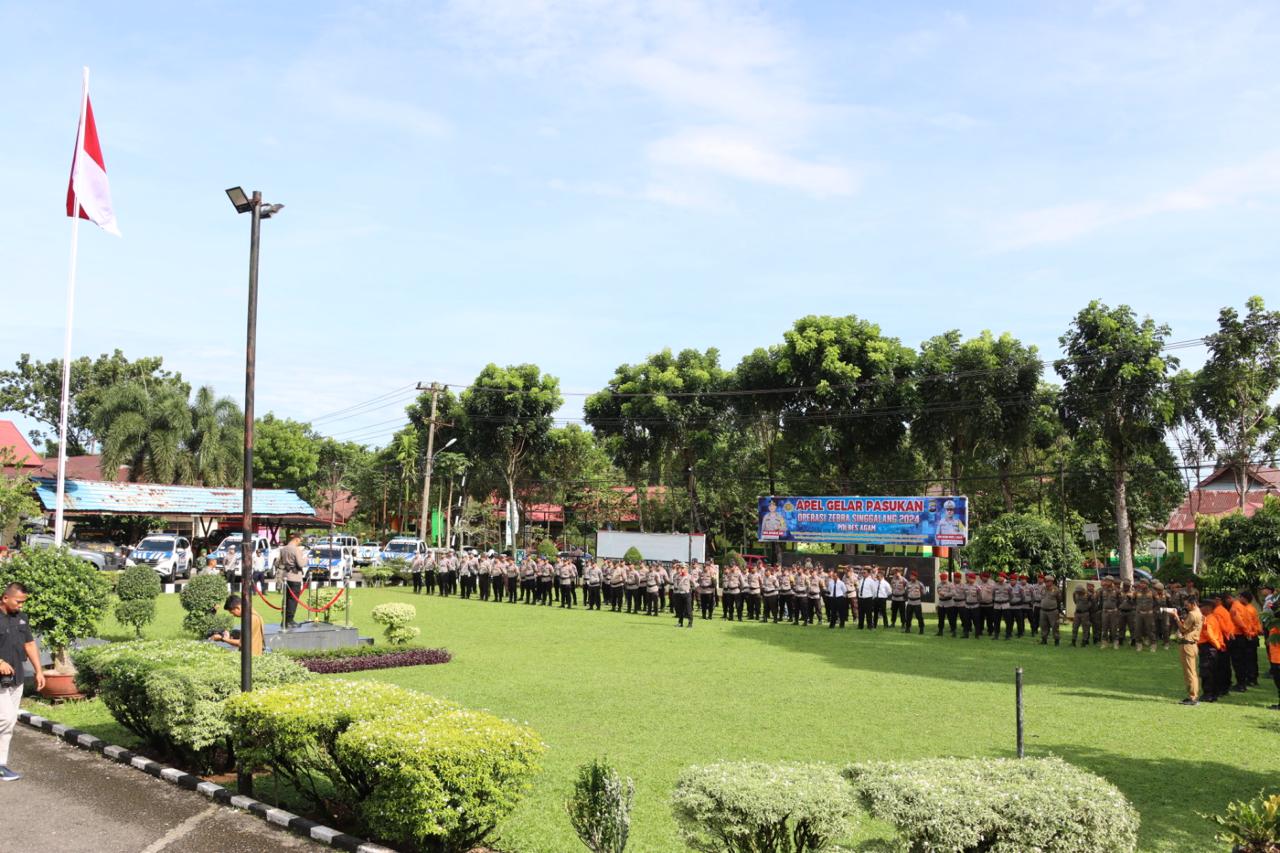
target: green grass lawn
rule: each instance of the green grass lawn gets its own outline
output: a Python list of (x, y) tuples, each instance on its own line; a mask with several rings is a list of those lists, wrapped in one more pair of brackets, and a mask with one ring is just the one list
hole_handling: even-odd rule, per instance
[[(654, 853), (681, 849), (666, 801), (677, 773), (686, 765), (724, 759), (846, 761), (942, 756), (1011, 756), (1015, 750), (1013, 669), (1024, 667), (1028, 754), (1058, 756), (1112, 780), (1142, 813), (1142, 850), (1177, 851), (1218, 849), (1210, 824), (1195, 814), (1220, 812), (1231, 799), (1251, 797), (1277, 780), (1269, 754), (1280, 731), (1280, 715), (1264, 708), (1276, 699), (1268, 686), (1214, 705), (1186, 708), (1175, 703), (1183, 694), (1177, 653), (1043, 647), (1028, 640), (977, 641), (864, 631), (712, 621), (679, 631), (671, 619), (433, 598), (392, 589), (356, 591), (352, 620), (373, 628), (367, 612), (376, 604), (397, 599), (416, 603), (422, 642), (447, 647), (455, 657), (450, 664), (343, 676), (389, 681), (527, 723), (539, 732), (549, 748), (533, 792), (500, 828), (500, 847), (523, 853), (561, 853), (579, 848), (562, 807), (577, 764), (606, 755), (637, 783), (631, 851)], [(52, 709), (51, 716), (109, 737), (98, 703)], [(148, 637), (176, 636), (180, 619), (176, 597), (167, 595)], [(130, 634), (108, 618), (102, 635), (123, 640)], [(884, 834), (883, 826), (861, 830), (861, 839)]]

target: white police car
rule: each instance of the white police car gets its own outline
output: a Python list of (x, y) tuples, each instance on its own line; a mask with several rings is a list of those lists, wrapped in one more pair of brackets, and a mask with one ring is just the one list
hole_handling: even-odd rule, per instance
[(351, 578), (354, 561), (354, 550), (349, 546), (318, 544), (309, 551), (307, 578), (310, 581), (342, 581)]
[(395, 537), (384, 546), (380, 557), (383, 562), (395, 559), (403, 560), (411, 562), (417, 555), (427, 553), (427, 545), (422, 540), (408, 537)]
[(169, 534), (149, 534), (132, 549), (126, 561), (126, 566), (147, 565), (154, 569), (161, 578), (172, 582), (179, 577), (190, 578), (192, 557), (190, 543), (185, 537)]

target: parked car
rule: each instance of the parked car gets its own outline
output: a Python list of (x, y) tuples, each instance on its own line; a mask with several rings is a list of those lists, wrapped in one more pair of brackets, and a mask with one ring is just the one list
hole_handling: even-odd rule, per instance
[(147, 565), (153, 568), (162, 579), (172, 582), (181, 577), (190, 579), (192, 572), (192, 552), (188, 538), (173, 534), (153, 533), (146, 536), (132, 549), (126, 562), (126, 566)]
[(354, 549), (349, 546), (318, 544), (309, 551), (307, 578), (310, 581), (342, 581), (350, 578), (354, 564)]
[(376, 564), (381, 562), (381, 544), (376, 541), (369, 541), (360, 544), (356, 549), (355, 554), (355, 561), (357, 566), (364, 566)]
[[(93, 550), (67, 545), (71, 554), (93, 565), (100, 570), (104, 570), (115, 567), (114, 561), (109, 561), (107, 555)], [(53, 535), (43, 534), (33, 534), (26, 537), (26, 547), (39, 548), (53, 548), (55, 541)]]
[[(215, 550), (208, 555), (215, 559), (230, 582), (239, 579), (242, 560), (238, 559), (234, 569), (230, 571), (225, 570), (227, 550), (232, 548), (238, 557), (242, 556), (243, 536), (239, 531), (226, 536)], [(278, 548), (273, 547), (265, 536), (254, 535), (254, 560), (253, 571), (262, 573), (264, 577), (271, 578), (275, 573), (274, 565), (278, 552)]]
[(402, 559), (408, 561), (412, 561), (416, 555), (427, 553), (427, 546), (422, 540), (408, 537), (396, 537), (389, 541), (383, 548), (381, 554), (381, 560)]

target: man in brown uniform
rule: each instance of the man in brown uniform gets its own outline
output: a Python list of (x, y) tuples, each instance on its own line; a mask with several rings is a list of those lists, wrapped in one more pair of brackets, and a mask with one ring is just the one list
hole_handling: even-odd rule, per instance
[(1053, 575), (1046, 575), (1044, 582), (1039, 608), (1041, 644), (1046, 644), (1050, 631), (1053, 633), (1055, 646), (1059, 645), (1060, 641), (1059, 628), (1059, 589)]
[(1180, 618), (1173, 616), (1178, 621), (1179, 639), (1183, 672), (1187, 687), (1188, 695), (1180, 704), (1195, 706), (1199, 703), (1200, 683), (1198, 668), (1198, 648), (1203, 622), (1203, 616), (1199, 608), (1197, 599), (1194, 595), (1184, 598), (1186, 616)]
[(305, 573), (308, 563), (308, 557), (301, 544), (301, 535), (293, 534), (289, 539), (287, 545), (282, 548), (279, 555), (280, 569), (284, 577), (286, 587), (284, 606), (285, 628), (294, 627), (297, 601), (301, 594)]

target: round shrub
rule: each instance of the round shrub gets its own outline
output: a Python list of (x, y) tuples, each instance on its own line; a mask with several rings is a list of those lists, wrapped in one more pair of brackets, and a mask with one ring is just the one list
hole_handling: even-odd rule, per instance
[(417, 637), (420, 633), (420, 629), (410, 624), (416, 619), (416, 609), (413, 605), (405, 603), (387, 603), (375, 607), (371, 613), (371, 617), (375, 622), (384, 626), (384, 635), (388, 643), (399, 645), (404, 644)]
[[(389, 580), (397, 576), (397, 567), (390, 561), (386, 563), (375, 563), (361, 568), (361, 577), (369, 586), (382, 586)], [(398, 563), (406, 562), (399, 559)]]
[(996, 572), (1050, 570), (1058, 577), (1074, 578), (1080, 575), (1083, 561), (1082, 555), (1076, 543), (1070, 539), (1063, 541), (1059, 526), (1035, 514), (1008, 513), (979, 526), (966, 550), (971, 565), (978, 570)]
[(606, 760), (594, 760), (589, 764), (580, 765), (571, 798), (566, 801), (566, 809), (575, 832), (584, 845), (594, 853), (623, 853), (628, 841), (634, 795), (634, 781), (629, 777), (624, 780)]
[(850, 818), (857, 807), (846, 782), (836, 768), (820, 764), (735, 762), (725, 762), (687, 768), (679, 775), (672, 796), (672, 810), (685, 843), (693, 849), (707, 853), (801, 853), (821, 850), (850, 833)]
[(638, 565), (643, 562), (643, 558), (638, 548), (634, 546), (630, 546), (624, 554), (623, 561), (631, 565)]
[(741, 569), (746, 567), (745, 561), (739, 552), (735, 550), (730, 550), (724, 560), (725, 565), (735, 566)]
[(844, 771), (865, 808), (875, 817), (894, 825), (907, 848), (945, 853), (1024, 853), (1031, 850), (1041, 853), (1130, 853), (1136, 849), (1139, 815), (1125, 797), (1109, 781), (1055, 758), (1015, 759), (938, 758), (914, 761), (852, 765)]
[(94, 566), (74, 556), (65, 548), (26, 548), (0, 564), (0, 588), (14, 582), (24, 584), (30, 596), (24, 607), (32, 631), (40, 636), (51, 652), (58, 668), (65, 671), (71, 666), (66, 653), (75, 641), (92, 635), (101, 616), (106, 612), (109, 601), (109, 583)]
[(527, 790), (545, 748), (532, 730), (479, 711), (457, 710), (443, 712), (411, 708), (355, 724), (337, 738), (335, 758), (348, 778), (359, 780), (363, 795), (357, 804), (357, 815), (374, 836), (415, 849), (445, 853), (463, 853), (482, 843)]
[(190, 634), (201, 639), (218, 630), (225, 630), (230, 627), (231, 619), (226, 613), (218, 610), (227, 597), (229, 585), (221, 575), (201, 575), (193, 578), (185, 584), (179, 596), (181, 605), (186, 613), (183, 619), (182, 628)]
[(558, 556), (559, 552), (554, 542), (549, 539), (543, 539), (539, 542), (538, 549), (539, 555), (545, 558), (555, 560)]
[(116, 594), (119, 599), (115, 609), (115, 616), (120, 623), (134, 628), (137, 636), (141, 637), (143, 627), (154, 619), (157, 597), (161, 594), (162, 588), (158, 575), (148, 566), (137, 565), (127, 568), (119, 577), (116, 587)]

